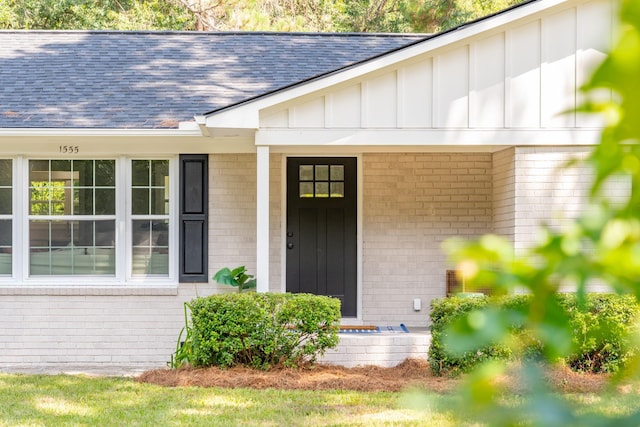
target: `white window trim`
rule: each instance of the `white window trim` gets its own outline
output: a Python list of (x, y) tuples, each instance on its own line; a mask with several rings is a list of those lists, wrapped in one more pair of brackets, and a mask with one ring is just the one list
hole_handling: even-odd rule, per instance
[[(179, 184), (178, 155), (133, 156), (97, 156), (101, 159), (116, 160), (116, 270), (114, 276), (79, 275), (75, 276), (29, 276), (29, 229), (28, 164), (30, 160), (47, 160), (61, 158), (57, 156), (44, 157), (40, 156), (28, 156), (2, 157), (12, 159), (13, 186), (12, 199), (13, 203), (12, 220), (13, 243), (12, 276), (0, 276), (0, 294), (42, 294), (38, 289), (54, 289), (56, 294), (66, 295), (103, 294), (176, 294), (178, 285), (178, 251)], [(131, 186), (131, 161), (137, 159), (169, 159), (169, 187), (169, 276), (131, 276), (131, 228), (127, 225), (131, 220), (130, 208)], [(73, 156), (73, 160), (94, 160), (96, 156)]]

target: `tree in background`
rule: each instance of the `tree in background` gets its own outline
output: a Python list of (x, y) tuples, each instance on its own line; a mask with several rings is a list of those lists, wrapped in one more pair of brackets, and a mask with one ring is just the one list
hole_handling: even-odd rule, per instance
[(497, 11), (523, 0), (101, 0), (0, 0), (0, 29), (105, 29), (134, 30), (265, 31), (358, 32), (434, 32), (446, 29)]
[(84, 29), (150, 30), (183, 30), (194, 29), (193, 22), (193, 15), (182, 6), (167, 0), (0, 0), (0, 29), (52, 29), (61, 30)]

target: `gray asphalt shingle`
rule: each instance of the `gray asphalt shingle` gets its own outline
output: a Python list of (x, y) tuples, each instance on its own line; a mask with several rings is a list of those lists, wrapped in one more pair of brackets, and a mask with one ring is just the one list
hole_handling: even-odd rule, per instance
[(268, 33), (201, 33), (66, 31), (0, 31), (0, 128), (175, 128), (180, 121), (192, 120), (193, 116), (223, 107), (374, 56), (421, 39), (420, 35), (408, 35)]

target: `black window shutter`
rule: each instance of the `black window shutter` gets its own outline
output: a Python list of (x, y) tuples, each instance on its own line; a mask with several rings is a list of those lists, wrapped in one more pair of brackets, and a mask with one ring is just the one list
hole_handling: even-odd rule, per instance
[(190, 155), (180, 155), (180, 188), (179, 249), (180, 253), (179, 266), (179, 282), (208, 282), (208, 155)]

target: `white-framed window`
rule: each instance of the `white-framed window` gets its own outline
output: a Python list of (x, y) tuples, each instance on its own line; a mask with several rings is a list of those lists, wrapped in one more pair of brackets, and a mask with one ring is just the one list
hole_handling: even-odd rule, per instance
[(57, 159), (55, 160), (28, 160), (28, 172), (29, 210), (28, 214), (29, 252), (29, 276), (116, 276), (116, 160), (75, 160)]
[(171, 204), (170, 189), (170, 165), (167, 159), (132, 159), (131, 164), (131, 210), (130, 214), (131, 244), (131, 256), (132, 262), (131, 275), (135, 277), (151, 275), (160, 276), (169, 276), (170, 258), (170, 208)]
[(154, 158), (123, 157), (109, 158), (26, 158), (0, 159), (0, 281), (14, 280), (21, 283), (76, 286), (113, 283), (120, 284), (130, 281), (143, 282), (148, 278), (158, 281), (176, 282), (177, 278), (177, 201), (175, 183), (177, 179), (177, 159), (173, 156)]

